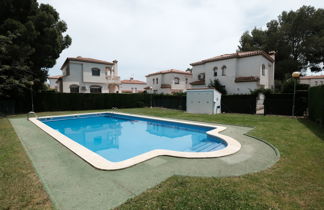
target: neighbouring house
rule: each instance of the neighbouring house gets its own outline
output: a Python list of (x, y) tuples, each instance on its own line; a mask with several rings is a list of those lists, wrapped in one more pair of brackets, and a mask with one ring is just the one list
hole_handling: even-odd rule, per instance
[(314, 75), (312, 76), (306, 76), (300, 77), (300, 84), (306, 84), (310, 85), (311, 88), (313, 86), (324, 85), (324, 75)]
[(161, 71), (153, 73), (146, 75), (147, 84), (148, 86), (144, 89), (146, 89), (148, 93), (167, 94), (171, 94), (176, 93), (183, 92), (187, 89), (190, 88), (190, 84), (192, 76), (191, 72), (184, 71), (172, 69), (169, 70)]
[(193, 82), (190, 83), (193, 88), (207, 88), (210, 82), (216, 79), (224, 86), (228, 94), (247, 94), (256, 89), (262, 88), (269, 89), (274, 89), (275, 54), (275, 52), (270, 52), (269, 54), (263, 51), (251, 51), (247, 52), (239, 52), (230, 54), (226, 54), (206, 59), (189, 64), (192, 66), (192, 74)]
[(52, 89), (56, 89), (54, 90), (59, 91), (59, 87), (57, 82), (58, 80), (59, 79), (63, 76), (61, 75), (56, 75), (54, 76), (50, 76), (48, 77), (49, 83), (49, 88)]
[(136, 80), (135, 81), (132, 77), (128, 80), (123, 80), (121, 81), (120, 90), (121, 93), (141, 93), (145, 91), (145, 89), (144, 89), (147, 85), (147, 83), (142, 81)]
[(62, 77), (57, 79), (58, 88), (59, 92), (70, 93), (119, 93), (120, 78), (118, 75), (118, 70), (117, 59), (111, 62), (90, 58), (86, 58), (79, 56), (75, 58), (71, 57), (67, 58), (61, 68), (63, 73)]

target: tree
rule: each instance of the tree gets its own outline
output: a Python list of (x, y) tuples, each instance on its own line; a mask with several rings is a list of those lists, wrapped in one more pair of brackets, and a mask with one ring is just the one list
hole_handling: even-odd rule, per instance
[(318, 71), (322, 70), (320, 64), (324, 62), (324, 9), (316, 9), (310, 6), (304, 6), (295, 11), (283, 12), (278, 16), (278, 20), (272, 20), (267, 23), (267, 29), (264, 30), (255, 28), (249, 33), (248, 31), (243, 33), (240, 39), (239, 51), (262, 50), (267, 52), (272, 51), (276, 51), (276, 62), (275, 79), (280, 80), (284, 80), (291, 76), (292, 72), (310, 67), (311, 71)]
[(5, 96), (10, 97), (25, 92), (26, 88), (30, 88), (31, 80), (34, 84), (33, 88), (37, 90), (41, 89), (47, 77), (47, 72), (48, 68), (53, 67), (61, 52), (71, 44), (71, 38), (67, 35), (62, 35), (67, 29), (65, 22), (59, 19), (59, 15), (53, 7), (47, 4), (38, 4), (36, 0), (2, 0), (0, 3), (0, 96)]
[(218, 79), (214, 79), (216, 80), (210, 80), (210, 82), (208, 86), (208, 87), (213, 88), (218, 91), (224, 95), (228, 94), (227, 93), (226, 88), (225, 90), (225, 86), (224, 86), (220, 83)]

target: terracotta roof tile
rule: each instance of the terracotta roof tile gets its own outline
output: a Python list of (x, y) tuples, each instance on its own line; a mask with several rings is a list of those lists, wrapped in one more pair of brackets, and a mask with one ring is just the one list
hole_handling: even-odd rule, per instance
[(221, 60), (231, 59), (234, 58), (238, 58), (249, 57), (254, 56), (261, 55), (267, 59), (271, 62), (274, 62), (274, 60), (270, 55), (263, 51), (259, 50), (255, 51), (239, 52), (238, 52), (230, 54), (225, 54), (221, 55), (206, 59), (196, 62), (189, 64), (193, 66), (200, 65), (210, 62)]
[(146, 77), (147, 77), (160, 74), (176, 73), (181, 74), (192, 75), (192, 74), (191, 72), (181, 71), (183, 70), (169, 69), (171, 70), (166, 70), (153, 73), (146, 75)]
[(235, 78), (235, 82), (238, 82), (236, 83), (241, 82), (250, 82), (259, 81), (259, 78), (258, 77), (250, 76), (248, 77), (237, 77)]
[(193, 85), (205, 85), (205, 80), (196, 80), (198, 81), (194, 81), (189, 84)]
[(132, 80), (134, 79), (130, 80), (122, 80), (121, 83), (124, 84), (141, 84), (146, 85), (146, 82), (141, 81), (137, 80)]
[(88, 62), (89, 63), (96, 63), (101, 64), (112, 65), (115, 63), (106, 61), (91, 58), (87, 58), (79, 56), (75, 58), (73, 57), (68, 57), (63, 64), (61, 68), (61, 71), (67, 63), (67, 62), (72, 61)]
[(313, 75), (309, 76), (305, 76), (299, 78), (301, 79), (324, 79), (324, 75)]

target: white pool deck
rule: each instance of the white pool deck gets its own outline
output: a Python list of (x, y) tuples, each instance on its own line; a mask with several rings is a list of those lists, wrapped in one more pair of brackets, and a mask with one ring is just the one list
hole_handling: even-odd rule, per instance
[[(97, 169), (104, 170), (115, 170), (127, 168), (158, 156), (169, 156), (187, 158), (211, 158), (227, 156), (236, 153), (241, 149), (241, 145), (238, 141), (233, 138), (229, 136), (224, 135), (220, 133), (226, 129), (226, 127), (213, 125), (197, 122), (190, 122), (179, 120), (163, 119), (165, 118), (143, 116), (141, 115), (128, 114), (117, 112), (97, 112), (93, 113), (89, 113), (77, 114), (66, 115), (48, 116), (36, 118), (37, 117), (30, 118), (28, 119), (63, 145)], [(158, 150), (153, 150), (123, 161), (117, 162), (112, 162), (106, 159), (92, 151), (83, 146), (59, 132), (43, 123), (37, 119), (58, 117), (73, 116), (79, 116), (91, 114), (104, 114), (106, 113), (116, 114), (120, 115), (138, 117), (146, 119), (150, 119), (162, 121), (173, 122), (191, 125), (203, 126), (208, 127), (214, 127), (215, 129), (208, 131), (207, 134), (208, 135), (219, 138), (226, 142), (227, 146), (223, 149), (215, 151), (207, 152), (184, 152), (165, 150), (160, 149)]]

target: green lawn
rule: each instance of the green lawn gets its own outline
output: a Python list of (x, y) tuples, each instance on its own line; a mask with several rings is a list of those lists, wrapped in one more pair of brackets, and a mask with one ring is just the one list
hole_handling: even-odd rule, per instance
[(52, 205), (35, 171), (12, 127), (7, 118), (0, 118), (0, 209), (52, 209)]
[[(131, 113), (190, 120), (255, 127), (249, 134), (267, 141), (271, 143), (279, 149), (281, 157), (280, 161), (270, 169), (257, 173), (238, 177), (218, 178), (206, 178), (173, 176), (159, 185), (128, 201), (118, 208), (123, 209), (233, 209), (321, 209), (324, 205), (324, 129), (306, 120), (286, 117), (234, 114), (208, 115), (188, 114), (181, 111), (153, 108), (155, 109), (125, 109), (120, 111)], [(0, 194), (0, 208), (51, 208), (50, 203), (37, 178), (29, 161), (24, 153), (22, 148), (7, 119), (1, 119), (0, 148), (1, 159)], [(51, 113), (42, 113), (39, 115), (65, 114), (70, 112), (53, 112)], [(6, 194), (2, 189), (6, 189)]]

